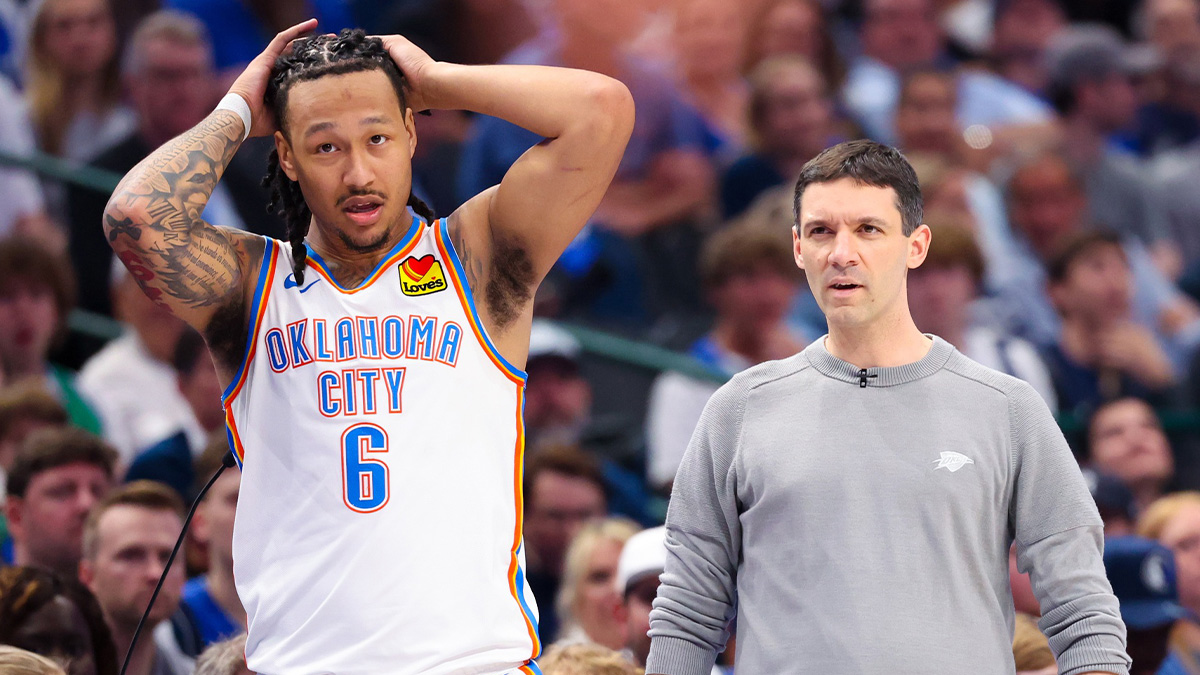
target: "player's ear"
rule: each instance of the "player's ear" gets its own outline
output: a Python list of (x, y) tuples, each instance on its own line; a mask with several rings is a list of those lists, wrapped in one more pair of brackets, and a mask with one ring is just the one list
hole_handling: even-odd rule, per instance
[(408, 134), (409, 142), (410, 158), (415, 154), (415, 150), (417, 146), (417, 138), (414, 114), (412, 108), (405, 108), (405, 115), (404, 124)]
[(277, 130), (274, 135), (275, 143), (278, 154), (280, 167), (288, 178), (293, 181), (297, 181), (297, 174), (295, 168), (295, 161), (292, 147), (282, 132)]

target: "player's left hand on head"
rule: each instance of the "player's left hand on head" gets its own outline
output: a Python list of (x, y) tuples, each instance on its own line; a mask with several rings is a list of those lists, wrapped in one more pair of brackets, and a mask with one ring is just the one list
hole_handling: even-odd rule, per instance
[(422, 85), (429, 71), (430, 66), (436, 63), (427, 53), (407, 39), (399, 35), (378, 36), (407, 81), (407, 89), (406, 93), (408, 106), (416, 113), (430, 109), (428, 99), (423, 95), (424, 91)]

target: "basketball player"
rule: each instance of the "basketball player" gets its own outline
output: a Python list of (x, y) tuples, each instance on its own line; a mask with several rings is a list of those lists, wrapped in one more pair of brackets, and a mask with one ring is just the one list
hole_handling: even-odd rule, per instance
[[(359, 31), (291, 41), (316, 26), (312, 20), (283, 31), (241, 74), (220, 106), (197, 127), (161, 147), (123, 178), (103, 216), (109, 241), (148, 295), (205, 334), (222, 378), (230, 441), (243, 470), (233, 547), (235, 582), (248, 616), (247, 667), (262, 674), (537, 673), (536, 605), (524, 581), (521, 525), (522, 395), (534, 289), (598, 204), (617, 166), (633, 126), (632, 100), (622, 84), (594, 73), (545, 67), (467, 66), (436, 62), (402, 37), (367, 38)], [(446, 219), (435, 220), (410, 191), (415, 110), (462, 108), (507, 119), (547, 139), (521, 157), (497, 185), (466, 203)], [(267, 177), (290, 230), (290, 245), (210, 225), (199, 218), (210, 192), (245, 136), (273, 134), (276, 146)]]
[(915, 172), (897, 150), (871, 141), (850, 141), (826, 150), (804, 165), (795, 187), (794, 255), (828, 321), (829, 333), (792, 357), (755, 366), (736, 376), (710, 398), (676, 476), (666, 522), (666, 564), (650, 617), (648, 675), (708, 675), (736, 608), (736, 670), (743, 673), (857, 675), (866, 673), (1003, 675), (1014, 673), (1008, 551), (1015, 538), (1019, 570), (1028, 572), (1042, 611), (1041, 623), (1063, 675), (1129, 674), (1125, 628), (1102, 561), (1103, 524), (1069, 448), (1042, 398), (1027, 383), (981, 366), (958, 353), (948, 342), (919, 332), (908, 309), (907, 272), (923, 263), (931, 241)]

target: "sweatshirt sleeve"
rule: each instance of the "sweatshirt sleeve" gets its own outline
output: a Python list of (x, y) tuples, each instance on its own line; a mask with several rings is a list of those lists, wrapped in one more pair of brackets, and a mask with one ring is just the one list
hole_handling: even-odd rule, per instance
[(706, 406), (677, 473), (666, 518), (666, 566), (650, 618), (651, 647), (645, 672), (649, 675), (708, 675), (728, 637), (727, 626), (732, 617), (741, 539), (734, 461), (744, 413), (744, 392), (737, 377), (713, 395)]
[(1011, 515), (1015, 531), (1018, 570), (1030, 574), (1033, 589), (1043, 613), (1039, 625), (1055, 655), (1060, 675), (1073, 675), (1094, 671), (1127, 675), (1131, 661), (1125, 651), (1126, 630), (1120, 616), (1119, 606), (1106, 576), (1103, 560), (1103, 525), (1081, 473), (1062, 434), (1047, 407), (1032, 388), (1022, 383), (1010, 394), (1010, 419), (1013, 448), (1014, 492)]

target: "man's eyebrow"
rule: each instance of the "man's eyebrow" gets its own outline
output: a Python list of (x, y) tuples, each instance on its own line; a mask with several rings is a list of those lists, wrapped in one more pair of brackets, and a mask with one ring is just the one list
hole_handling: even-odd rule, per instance
[(304, 137), (307, 138), (317, 133), (331, 129), (335, 126), (333, 122), (325, 121), (327, 122), (318, 122), (308, 127), (304, 133)]
[(392, 121), (388, 118), (383, 116), (372, 116), (362, 119), (360, 122), (360, 126), (367, 126), (373, 124), (387, 124)]

